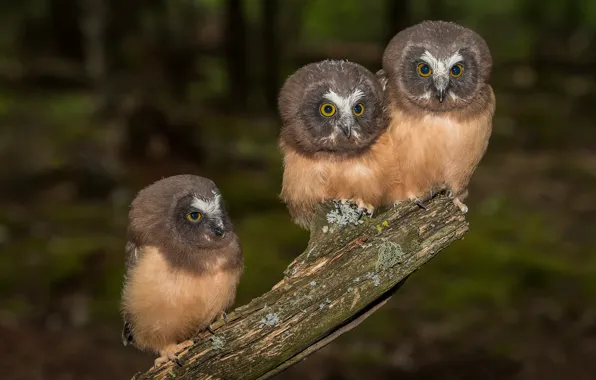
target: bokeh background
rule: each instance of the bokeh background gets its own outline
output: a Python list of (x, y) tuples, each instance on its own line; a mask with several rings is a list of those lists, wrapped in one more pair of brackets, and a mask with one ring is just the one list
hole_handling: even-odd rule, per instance
[(126, 379), (150, 366), (154, 357), (121, 346), (119, 300), (123, 271), (123, 252), (128, 204), (139, 189), (165, 176), (188, 172), (213, 178), (224, 194), (244, 248), (247, 270), (240, 287), (237, 306), (264, 292), (281, 279), (283, 269), (306, 245), (308, 234), (292, 224), (278, 197), (283, 166), (276, 145), (279, 128), (275, 97), (284, 79), (301, 65), (326, 58), (347, 58), (377, 71), (385, 44), (398, 30), (426, 18), (457, 21), (484, 35), (493, 52), (497, 110), (490, 146), (471, 183), (469, 233), (412, 276), (387, 305), (355, 329), (277, 378), (282, 379), (596, 379), (596, 77), (596, 3), (592, 0), (511, 0), (495, 1), (399, 0), (2, 0), (0, 8), (0, 364), (3, 379)]

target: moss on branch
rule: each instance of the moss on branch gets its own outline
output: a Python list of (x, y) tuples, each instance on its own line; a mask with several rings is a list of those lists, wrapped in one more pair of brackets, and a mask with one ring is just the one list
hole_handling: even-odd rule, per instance
[(463, 236), (469, 228), (463, 214), (443, 195), (437, 195), (428, 202), (428, 210), (423, 210), (412, 204), (404, 203), (372, 218), (355, 219), (347, 210), (341, 210), (330, 202), (319, 210), (311, 228), (311, 237), (306, 250), (291, 263), (284, 273), (284, 278), (268, 292), (228, 314), (227, 322), (220, 321), (214, 324), (215, 335), (205, 332), (200, 334), (198, 342), (180, 354), (182, 368), (171, 362), (142, 374), (136, 374), (135, 379), (262, 379), (270, 377), (307, 356), (358, 324), (386, 302), (405, 279), (442, 249)]

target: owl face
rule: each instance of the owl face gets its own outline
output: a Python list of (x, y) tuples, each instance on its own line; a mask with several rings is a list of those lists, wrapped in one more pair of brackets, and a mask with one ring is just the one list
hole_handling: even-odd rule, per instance
[(328, 60), (304, 66), (288, 78), (280, 93), (279, 106), (283, 124), (282, 139), (296, 149), (304, 153), (328, 152), (333, 154), (356, 154), (368, 148), (385, 128), (382, 111), (382, 91), (379, 83), (372, 73), (360, 65), (345, 61)]
[(216, 248), (226, 242), (226, 232), (231, 231), (231, 223), (225, 211), (220, 195), (215, 189), (211, 190), (211, 194), (200, 193), (194, 189), (189, 189), (189, 191), (179, 199), (176, 205), (171, 212), (170, 217), (172, 221), (172, 232), (188, 245), (203, 248)]
[(414, 104), (433, 111), (448, 111), (467, 106), (476, 99), (489, 79), (492, 63), (490, 52), (484, 40), (473, 31), (453, 23), (434, 21), (427, 21), (401, 31), (387, 46), (383, 60), (383, 66), (389, 77), (389, 84)]
[(224, 207), (221, 195), (213, 182), (205, 178), (194, 176), (174, 176), (162, 180), (142, 190), (133, 202), (129, 216), (132, 232), (141, 240), (140, 244), (160, 247), (164, 253), (175, 255), (192, 255), (199, 250), (203, 252), (209, 249), (216, 249), (228, 245), (233, 231), (233, 227)]

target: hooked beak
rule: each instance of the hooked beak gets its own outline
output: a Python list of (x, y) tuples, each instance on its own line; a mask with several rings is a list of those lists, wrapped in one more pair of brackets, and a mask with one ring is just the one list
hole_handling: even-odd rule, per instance
[(214, 235), (220, 238), (224, 238), (225, 236), (225, 230), (223, 225), (221, 222), (218, 222), (211, 224), (211, 230)]
[(342, 121), (339, 126), (340, 129), (348, 139), (351, 137), (352, 127), (351, 123)]
[(437, 89), (437, 94), (436, 94), (439, 100), (439, 102), (441, 102), (442, 104), (443, 100), (445, 91), (444, 89)]
[(436, 95), (439, 100), (439, 102), (443, 102), (445, 96), (446, 90), (449, 84), (449, 79), (443, 76), (439, 76), (434, 79), (434, 83), (436, 90)]

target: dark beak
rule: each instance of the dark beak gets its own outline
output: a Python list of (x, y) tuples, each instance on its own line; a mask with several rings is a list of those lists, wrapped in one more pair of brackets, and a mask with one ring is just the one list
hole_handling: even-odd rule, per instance
[(446, 91), (449, 86), (449, 77), (447, 76), (436, 76), (438, 77), (434, 77), (434, 85), (436, 89), (436, 95), (440, 102), (442, 103), (445, 97)]
[(444, 98), (445, 91), (446, 90), (441, 88), (437, 90), (436, 94), (440, 102), (442, 103)]
[(211, 227), (213, 234), (218, 237), (223, 238), (225, 235), (225, 231), (224, 227), (216, 224), (213, 224)]
[(351, 136), (351, 124), (347, 123), (341, 123), (340, 126), (341, 131), (342, 131), (347, 138), (350, 138)]

